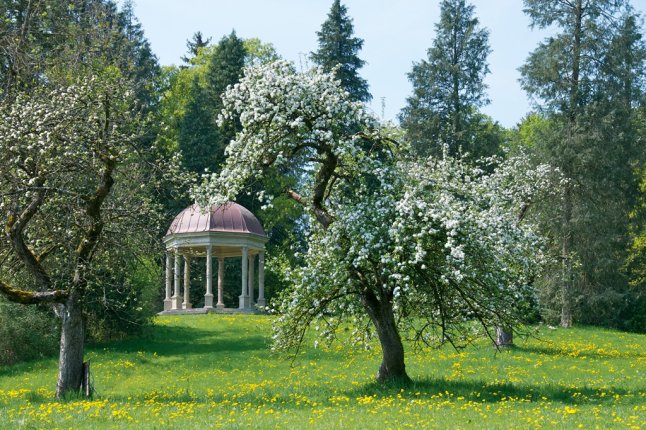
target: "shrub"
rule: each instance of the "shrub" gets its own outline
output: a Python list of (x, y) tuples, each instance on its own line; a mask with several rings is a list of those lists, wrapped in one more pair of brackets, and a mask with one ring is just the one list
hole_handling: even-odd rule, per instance
[(55, 355), (57, 351), (60, 336), (59, 323), (51, 306), (44, 305), (40, 306), (27, 306), (10, 303), (0, 296), (0, 363), (5, 365)]

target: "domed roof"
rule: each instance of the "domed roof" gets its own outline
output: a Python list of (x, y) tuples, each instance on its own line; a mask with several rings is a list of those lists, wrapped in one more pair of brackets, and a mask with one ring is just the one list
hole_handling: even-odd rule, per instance
[(202, 210), (199, 206), (195, 204), (185, 209), (177, 215), (168, 230), (167, 235), (187, 233), (218, 232), (248, 233), (266, 237), (264, 230), (258, 220), (249, 210), (238, 204), (233, 202), (229, 202), (220, 206), (214, 205), (206, 212)]

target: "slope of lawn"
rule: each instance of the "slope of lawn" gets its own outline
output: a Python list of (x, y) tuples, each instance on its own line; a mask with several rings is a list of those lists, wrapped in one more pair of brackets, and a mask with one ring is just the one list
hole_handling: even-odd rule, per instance
[(566, 330), (541, 328), (540, 339), (516, 339), (517, 348), (499, 353), (485, 343), (457, 352), (449, 348), (412, 352), (407, 355), (408, 371), (417, 383), (406, 388), (381, 386), (372, 382), (380, 360), (378, 347), (368, 351), (343, 345), (315, 349), (310, 341), (294, 363), (269, 351), (271, 316), (213, 315), (158, 317), (147, 338), (90, 347), (87, 355), (91, 360), (96, 395), (93, 400), (53, 401), (56, 374), (55, 358), (0, 368), (0, 428), (92, 429), (113, 428), (319, 428), (323, 429), (456, 428), (634, 428), (646, 428), (646, 336), (586, 328)]

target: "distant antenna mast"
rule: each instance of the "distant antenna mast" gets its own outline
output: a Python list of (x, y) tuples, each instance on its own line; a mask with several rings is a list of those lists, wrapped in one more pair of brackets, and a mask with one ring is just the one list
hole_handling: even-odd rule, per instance
[(299, 61), (300, 71), (303, 72), (307, 66), (307, 54), (302, 52), (300, 52), (298, 53)]

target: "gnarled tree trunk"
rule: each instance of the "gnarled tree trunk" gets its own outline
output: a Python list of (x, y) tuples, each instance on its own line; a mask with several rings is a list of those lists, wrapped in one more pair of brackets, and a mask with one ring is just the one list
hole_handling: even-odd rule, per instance
[(62, 320), (62, 325), (60, 346), (59, 371), (56, 393), (56, 397), (60, 398), (67, 394), (76, 393), (80, 392), (83, 375), (83, 363), (85, 332), (85, 323), (81, 305), (76, 294), (71, 294), (67, 301), (61, 307), (60, 316)]
[(380, 300), (376, 298), (372, 291), (368, 291), (362, 295), (362, 302), (376, 329), (380, 342), (382, 350), (382, 361), (377, 376), (378, 382), (409, 382), (411, 381), (406, 372), (404, 357), (404, 348), (396, 324), (391, 301), (384, 297)]

